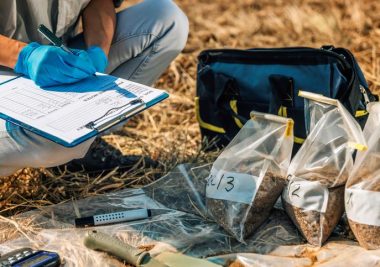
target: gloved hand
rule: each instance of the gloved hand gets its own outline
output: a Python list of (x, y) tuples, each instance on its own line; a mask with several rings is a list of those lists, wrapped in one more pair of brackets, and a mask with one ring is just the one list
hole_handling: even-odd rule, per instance
[(87, 52), (92, 62), (95, 67), (96, 71), (99, 72), (104, 73), (108, 64), (108, 60), (106, 55), (103, 50), (103, 49), (97, 46), (92, 46), (87, 49)]
[(86, 51), (94, 66), (97, 72), (99, 72), (104, 73), (108, 64), (108, 60), (106, 55), (103, 50), (103, 49), (98, 46), (92, 46), (87, 49), (88, 50), (75, 49), (71, 49), (75, 54), (78, 53), (85, 51)]
[(37, 43), (31, 43), (22, 49), (18, 57), (18, 60), (14, 68), (15, 72), (24, 74), (29, 78), (35, 81), (36, 84), (43, 87), (68, 83), (73, 83), (88, 77), (94, 74), (96, 70), (92, 60), (86, 51), (76, 51), (74, 55), (67, 52), (58, 47), (46, 45), (41, 45)]

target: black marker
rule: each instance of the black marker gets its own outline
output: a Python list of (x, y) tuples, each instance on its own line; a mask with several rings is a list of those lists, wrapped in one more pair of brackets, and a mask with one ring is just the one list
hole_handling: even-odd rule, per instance
[(74, 54), (69, 48), (65, 46), (61, 39), (59, 38), (45, 26), (42, 24), (40, 24), (38, 28), (38, 31), (49, 41), (55, 46), (59, 47), (65, 51), (71, 54)]
[[(73, 55), (75, 55), (73, 51), (71, 51), (68, 47), (64, 45), (63, 41), (59, 38), (44, 25), (42, 24), (40, 24), (37, 30), (53, 45), (57, 47), (59, 47), (63, 50)], [(93, 76), (96, 77), (96, 75), (94, 72)]]
[(151, 210), (149, 209), (134, 209), (136, 210), (131, 210), (112, 213), (96, 215), (88, 217), (78, 218), (75, 219), (75, 226), (78, 227), (95, 226), (108, 224), (115, 223), (126, 222), (130, 221), (146, 219), (150, 217), (151, 217)]

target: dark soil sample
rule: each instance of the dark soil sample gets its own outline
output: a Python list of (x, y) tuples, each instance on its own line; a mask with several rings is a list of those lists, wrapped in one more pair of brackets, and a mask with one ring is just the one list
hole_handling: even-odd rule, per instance
[(327, 207), (325, 213), (321, 213), (317, 211), (310, 211), (306, 210), (293, 206), (284, 200), (283, 199), (283, 203), (285, 210), (299, 230), (310, 244), (317, 246), (321, 246), (329, 237), (342, 216), (344, 211), (344, 186), (339, 186), (341, 187), (329, 188), (328, 191), (329, 191)]
[(349, 221), (347, 217), (347, 214), (344, 213), (338, 224), (334, 229), (332, 235), (331, 233), (331, 237), (335, 237), (352, 240), (352, 241), (356, 241), (357, 240), (349, 224)]
[(243, 243), (244, 239), (254, 232), (269, 216), (272, 209), (276, 201), (280, 195), (286, 183), (286, 181), (284, 177), (276, 175), (270, 172), (267, 172), (262, 181), (259, 187), (252, 204), (248, 205), (248, 204), (218, 199), (206, 198), (206, 204), (208, 212), (214, 219), (221, 226), (229, 233)]
[(367, 249), (379, 249), (380, 247), (380, 227), (378, 226), (362, 224), (353, 221), (349, 219), (349, 223), (352, 230), (355, 234), (355, 236), (361, 246)]

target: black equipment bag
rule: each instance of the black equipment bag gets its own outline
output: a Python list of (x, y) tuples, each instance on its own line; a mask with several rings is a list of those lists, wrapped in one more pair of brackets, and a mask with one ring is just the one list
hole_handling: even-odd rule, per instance
[(243, 50), (231, 49), (221, 49), (207, 50), (200, 53), (199, 57), (197, 81), (196, 113), (203, 137), (213, 144), (212, 148), (226, 146), (249, 118), (249, 114), (252, 110), (280, 115), (293, 118), (295, 122), (295, 147), (296, 151), (306, 137), (304, 117), (304, 99), (298, 96), (298, 90), (308, 91), (340, 100), (342, 103), (359, 122), (363, 128), (367, 117), (366, 102), (378, 100), (369, 90), (367, 83), (359, 66), (351, 52), (347, 49), (330, 46), (325, 46), (320, 49), (302, 47), (282, 48), (267, 48)]

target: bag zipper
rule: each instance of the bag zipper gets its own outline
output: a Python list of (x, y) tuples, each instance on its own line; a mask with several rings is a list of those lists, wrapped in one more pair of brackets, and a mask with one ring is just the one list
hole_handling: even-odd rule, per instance
[(323, 49), (319, 49), (303, 47), (291, 47), (287, 48), (255, 48), (247, 50), (231, 49), (219, 49), (205, 50), (199, 55), (199, 59), (201, 63), (207, 63), (211, 57), (215, 57), (220, 60), (227, 59), (236, 59), (235, 56), (243, 56), (243, 60), (255, 59), (261, 56), (257, 54), (251, 52), (260, 52), (260, 54), (270, 54), (274, 56), (279, 55), (281, 56), (287, 53), (293, 54), (294, 52), (305, 53), (311, 55), (317, 53), (331, 57), (335, 58), (346, 70), (352, 68), (345, 59), (344, 56), (333, 51)]
[(245, 61), (251, 64), (252, 60), (257, 59), (259, 55), (252, 52), (258, 52), (261, 54), (270, 54), (273, 56), (278, 55), (282, 56), (287, 53), (295, 54), (293, 52), (304, 53), (308, 55), (319, 54), (328, 56), (333, 58), (337, 60), (343, 68), (343, 72), (350, 70), (352, 74), (348, 83), (348, 88), (352, 87), (354, 80), (356, 74), (354, 66), (350, 65), (344, 55), (336, 52), (332, 51), (332, 47), (327, 49), (323, 48), (323, 47), (319, 49), (306, 47), (289, 47), (285, 48), (254, 48), (246, 50), (234, 49), (213, 49), (205, 50), (200, 54), (198, 58), (202, 68), (206, 67), (208, 62), (210, 61), (211, 57), (215, 57), (219, 60), (222, 61), (226, 59), (230, 60), (232, 59), (236, 59), (237, 56), (242, 57), (237, 60)]

